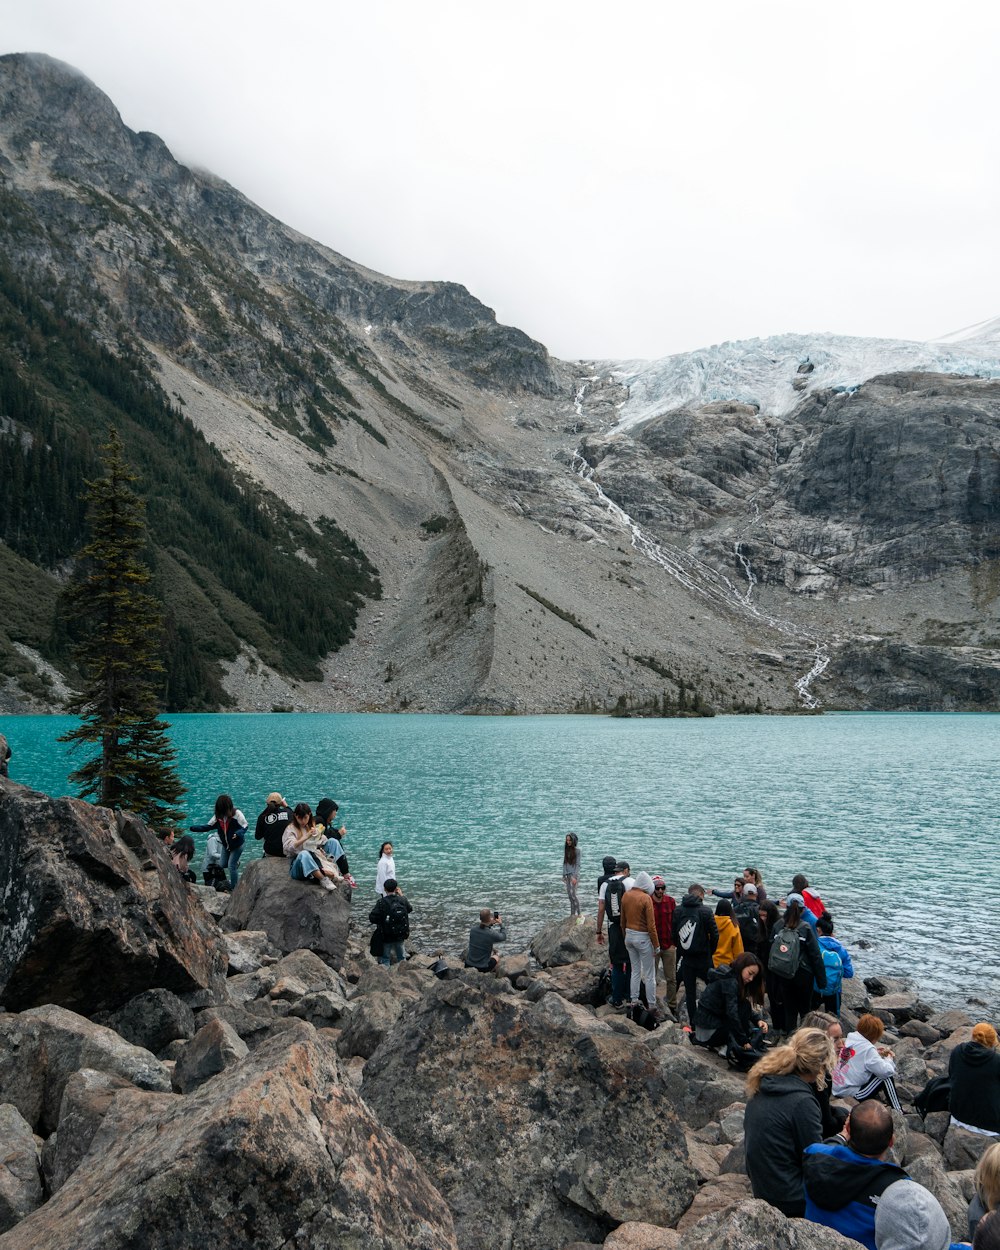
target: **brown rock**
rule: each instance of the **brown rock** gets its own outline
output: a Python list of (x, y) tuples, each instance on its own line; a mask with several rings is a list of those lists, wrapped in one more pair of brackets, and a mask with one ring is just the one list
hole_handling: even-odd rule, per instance
[[(430, 989), (365, 1065), (363, 1097), (421, 1159), (456, 1214), (456, 1232), (465, 1250), (486, 1250), (498, 1244), (540, 1247), (600, 1239), (610, 1225), (635, 1220), (670, 1226), (694, 1197), (695, 1179), (658, 1063), (640, 1039), (619, 1035), (588, 1010), (549, 994), (532, 1004), (501, 982), (483, 978), (478, 983), (440, 982)], [(625, 1178), (642, 1176), (642, 1184), (625, 1183)]]
[(121, 1077), (142, 1089), (170, 1090), (170, 1081), (166, 1068), (149, 1052), (126, 1042), (111, 1030), (58, 1006), (43, 1006), (18, 1014), (0, 1014), (0, 1087), (6, 1100), (14, 1104), (34, 1130), (46, 1136), (56, 1129), (64, 1090), (71, 1076), (80, 1069), (89, 1068)]
[(637, 1221), (629, 1221), (620, 1225), (608, 1235), (604, 1242), (604, 1250), (676, 1250), (680, 1242), (680, 1235), (675, 1230)]
[(43, 1202), (43, 1192), (36, 1145), (31, 1128), (17, 1109), (11, 1103), (1, 1103), (0, 1108), (0, 1234), (11, 1228)]
[(51, 1002), (88, 1015), (103, 1009), (115, 1009), (142, 991), (159, 986), (179, 993), (203, 987), (220, 988), (225, 976), (227, 955), (216, 926), (192, 896), (163, 847), (136, 817), (70, 799), (51, 799), (8, 781), (0, 781), (0, 897), (6, 914), (0, 920), (0, 1002), (12, 1012)]
[(124, 1091), (116, 1095), (85, 1159), (56, 1196), (0, 1240), (0, 1250), (150, 1250), (210, 1246), (214, 1250), (244, 1250), (248, 1247), (350, 1247), (354, 1250), (457, 1250), (450, 1213), (420, 1166), (341, 1079), (335, 1056), (308, 1025), (296, 1023), (293, 1033), (266, 1042), (243, 1062), (187, 1096)]
[(136, 1087), (120, 1077), (90, 1069), (83, 1069), (71, 1076), (67, 1082), (60, 1107), (57, 1131), (48, 1139), (43, 1157), (46, 1184), (50, 1194), (57, 1192), (71, 1175), (87, 1152), (94, 1136), (118, 1091)]
[(254, 931), (232, 931), (223, 935), (229, 957), (229, 975), (252, 973), (264, 965), (265, 959), (276, 953), (266, 933), (260, 930)]
[(236, 889), (231, 896), (224, 920), (226, 930), (264, 930), (273, 945), (284, 953), (306, 949), (316, 953), (333, 968), (341, 968), (346, 948), (351, 907), (351, 888), (343, 883), (332, 893), (313, 883), (293, 880), (289, 875), (287, 860), (274, 857), (265, 857), (251, 862), (243, 872)]
[(691, 1205), (677, 1224), (678, 1231), (682, 1233), (691, 1228), (706, 1216), (726, 1209), (751, 1197), (749, 1179), (746, 1175), (728, 1174), (703, 1186), (697, 1193)]

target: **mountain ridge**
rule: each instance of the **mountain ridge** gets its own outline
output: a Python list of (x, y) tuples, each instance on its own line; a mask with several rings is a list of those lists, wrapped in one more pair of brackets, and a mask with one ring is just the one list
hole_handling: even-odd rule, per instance
[[(682, 689), (721, 710), (787, 710), (811, 706), (993, 707), (999, 690), (993, 646), (997, 636), (998, 385), (915, 371), (844, 386), (813, 338), (804, 362), (790, 349), (762, 371), (771, 391), (763, 399), (740, 392), (719, 352), (678, 364), (666, 384), (615, 362), (561, 362), (456, 284), (389, 280), (280, 223), (221, 180), (179, 164), (156, 136), (128, 131), (113, 104), (83, 77), (46, 57), (0, 57), (0, 191), (16, 274), (66, 327), (136, 369), (182, 425), (186, 420), (260, 508), (287, 508), (276, 556), (308, 581), (326, 541), (377, 571), (382, 598), (341, 588), (339, 571), (321, 576), (335, 602), (357, 595), (346, 636), (331, 650), (312, 638), (314, 677), (289, 667), (282, 648), (224, 587), (225, 567), (203, 568), (198, 551), (160, 556), (191, 635), (176, 656), (192, 654), (234, 707), (456, 711), (677, 710)], [(39, 675), (60, 656), (15, 601), (0, 633), (0, 663), (8, 655), (1, 702), (13, 711), (52, 702)], [(72, 390), (39, 377), (28, 331), (7, 346), (10, 368), (27, 385), (44, 386), (58, 423), (96, 434), (107, 415), (84, 419)], [(0, 443), (13, 450), (31, 432), (16, 412), (0, 412)], [(29, 563), (15, 577), (56, 590), (66, 570)], [(175, 437), (166, 431), (154, 445), (161, 464)]]

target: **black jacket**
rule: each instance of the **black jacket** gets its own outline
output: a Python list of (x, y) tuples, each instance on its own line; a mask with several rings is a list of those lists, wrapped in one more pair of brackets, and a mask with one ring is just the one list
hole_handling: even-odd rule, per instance
[(1000, 1052), (974, 1041), (956, 1045), (949, 1062), (949, 1075), (951, 1082), (949, 1109), (954, 1118), (966, 1124), (995, 1133), (1000, 1133)]
[(383, 895), (374, 906), (369, 915), (369, 922), (376, 925), (383, 940), (387, 942), (404, 940), (409, 934), (408, 918), (405, 925), (405, 932), (400, 935), (387, 933), (386, 928), (393, 911), (398, 911), (401, 903), (405, 908), (405, 914), (407, 918), (413, 909), (408, 899), (398, 892)]
[(741, 1047), (751, 1040), (751, 1031), (756, 1025), (760, 1017), (748, 999), (740, 1000), (738, 981), (729, 968), (724, 965), (713, 973), (709, 973), (710, 980), (698, 1001), (695, 1020), (696, 1027), (715, 1029), (726, 1027), (733, 1041)]
[(687, 893), (675, 910), (673, 921), (673, 944), (678, 948), (678, 955), (682, 958), (686, 954), (696, 957), (710, 956), (715, 950), (719, 941), (718, 929), (713, 914), (697, 895)]
[(287, 805), (275, 808), (268, 806), (258, 817), (255, 828), (255, 840), (264, 840), (264, 856), (284, 857), (282, 838), (292, 818), (292, 811)]
[(803, 1152), (807, 1146), (821, 1141), (821, 1115), (813, 1090), (805, 1081), (794, 1075), (766, 1075), (761, 1081), (758, 1092), (747, 1103), (744, 1120), (746, 1165), (754, 1196), (764, 1200), (788, 1214), (802, 1214), (805, 1200), (802, 1165)]

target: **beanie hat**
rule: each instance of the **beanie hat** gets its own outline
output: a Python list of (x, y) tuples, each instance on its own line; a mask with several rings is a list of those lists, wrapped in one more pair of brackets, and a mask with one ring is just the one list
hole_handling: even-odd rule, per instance
[(894, 1182), (882, 1194), (878, 1201), (875, 1220), (875, 1237), (879, 1250), (947, 1250), (951, 1243), (949, 1223), (940, 1203), (926, 1187), (907, 1179)]
[(975, 1025), (972, 1031), (972, 1040), (991, 1049), (997, 1047), (998, 1037), (996, 1029), (989, 1022), (980, 1022)]
[(616, 856), (608, 855), (603, 857), (602, 862), (602, 866), (606, 874), (616, 869), (617, 861)]
[(653, 881), (649, 874), (644, 871), (640, 871), (635, 877), (634, 887), (643, 891), (648, 894), (652, 894), (654, 887)]

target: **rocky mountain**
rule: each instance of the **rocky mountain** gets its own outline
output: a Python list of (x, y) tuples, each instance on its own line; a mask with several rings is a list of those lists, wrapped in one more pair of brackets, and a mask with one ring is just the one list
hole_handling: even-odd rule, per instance
[(560, 362), (453, 283), (393, 281), (339, 255), (270, 217), (221, 180), (178, 164), (156, 136), (130, 132), (107, 97), (71, 68), (39, 55), (0, 57), (0, 205), (6, 248), (0, 271), (0, 599), (0, 708), (55, 706), (69, 670), (56, 601), (80, 538), (79, 486), (110, 423), (119, 426), (148, 502), (153, 563), (167, 611), (173, 707), (521, 711), (711, 707), (742, 711), (812, 707), (994, 708), (997, 696), (1000, 349), (989, 325), (947, 344), (899, 344), (800, 336), (713, 348), (660, 362)]

